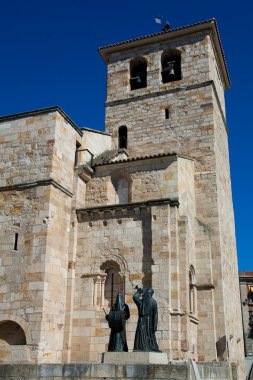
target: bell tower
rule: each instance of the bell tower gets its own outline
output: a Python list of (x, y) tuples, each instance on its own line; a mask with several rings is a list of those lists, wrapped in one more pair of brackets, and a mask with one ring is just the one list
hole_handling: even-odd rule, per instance
[(112, 135), (114, 149), (118, 147), (119, 130), (122, 125), (126, 126), (128, 134), (128, 150), (130, 157), (160, 153), (171, 151), (196, 159), (204, 167), (207, 163), (204, 156), (209, 156), (206, 160), (210, 161), (210, 148), (212, 144), (210, 137), (210, 126), (214, 125), (214, 120), (209, 120), (216, 108), (225, 127), (225, 117), (224, 90), (229, 88), (230, 82), (215, 20), (210, 20), (201, 23), (181, 28), (174, 29), (100, 48), (100, 52), (107, 65), (106, 131)]
[[(240, 361), (243, 356), (243, 347), (241, 343), (241, 324), (237, 261), (231, 189), (224, 91), (230, 87), (230, 81), (216, 21), (212, 19), (206, 21), (118, 43), (100, 48), (100, 53), (107, 66), (106, 132), (112, 134), (112, 148), (120, 148), (121, 134), (123, 125), (126, 138), (124, 143), (127, 148), (130, 160), (145, 157), (161, 156), (171, 153), (192, 160), (194, 164), (194, 235), (193, 240), (194, 252), (188, 261), (193, 264), (195, 282), (191, 284), (191, 294), (195, 294), (198, 312), (198, 322), (196, 320), (198, 360), (206, 361), (223, 360)], [(187, 173), (180, 172), (179, 176), (187, 181)], [(183, 218), (183, 210), (179, 207), (179, 213)], [(189, 271), (184, 275), (189, 276)]]

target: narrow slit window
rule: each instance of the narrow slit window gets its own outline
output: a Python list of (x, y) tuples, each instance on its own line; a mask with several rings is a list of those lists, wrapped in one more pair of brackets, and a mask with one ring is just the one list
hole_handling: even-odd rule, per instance
[(127, 127), (125, 126), (121, 126), (120, 128), (119, 126), (118, 135), (118, 143), (119, 149), (123, 148), (127, 149)]
[(165, 108), (165, 119), (169, 119), (170, 117), (170, 112), (169, 108)]
[(14, 250), (18, 250), (18, 233), (15, 233), (14, 248)]

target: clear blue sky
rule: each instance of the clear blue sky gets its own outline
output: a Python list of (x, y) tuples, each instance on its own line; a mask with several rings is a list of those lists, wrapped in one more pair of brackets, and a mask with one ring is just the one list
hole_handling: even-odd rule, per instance
[(253, 136), (252, 113), (253, 58), (252, 43), (253, 35), (252, 28), (253, 0), (230, 1), (220, 0), (183, 0), (179, 1), (151, 0), (127, 1), (99, 0), (95, 1), (85, 0), (0, 0), (0, 46), (1, 52), (0, 69), (0, 116), (56, 105), (60, 105), (77, 125), (104, 130), (104, 110), (106, 75), (106, 68), (97, 51), (97, 47), (127, 39), (160, 31), (159, 25), (155, 24), (154, 18), (161, 17), (170, 21), (173, 28), (215, 17), (218, 24), (233, 86), (226, 94), (230, 150), (232, 185), (236, 224), (237, 245), (240, 270), (253, 270), (253, 193), (252, 146)]

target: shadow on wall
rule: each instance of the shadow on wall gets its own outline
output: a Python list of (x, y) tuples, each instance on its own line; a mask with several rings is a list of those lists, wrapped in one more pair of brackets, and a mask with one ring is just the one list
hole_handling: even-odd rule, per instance
[(144, 274), (144, 276), (142, 280), (143, 284), (143, 287), (147, 289), (148, 288), (152, 287), (152, 272), (151, 268), (154, 263), (152, 257), (152, 231), (151, 212), (147, 210), (144, 218), (142, 218), (142, 234), (143, 252), (142, 267), (142, 271)]
[(227, 359), (227, 343), (226, 336), (221, 337), (216, 343), (216, 347), (218, 359), (221, 361), (223, 361)]
[(15, 322), (11, 321), (1, 321), (0, 324), (0, 345), (26, 345), (26, 337), (24, 331), (20, 325)]

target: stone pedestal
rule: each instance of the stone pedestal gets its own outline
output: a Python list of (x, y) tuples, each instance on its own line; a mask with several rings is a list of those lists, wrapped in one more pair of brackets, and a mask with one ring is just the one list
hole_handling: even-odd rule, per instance
[(114, 364), (168, 364), (168, 360), (167, 353), (147, 352), (105, 352), (102, 357), (102, 361), (103, 363)]

